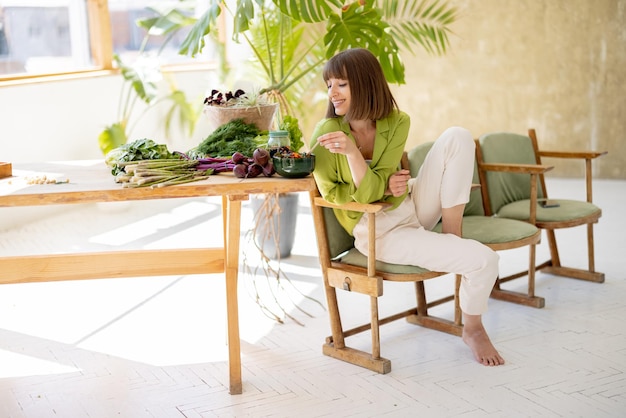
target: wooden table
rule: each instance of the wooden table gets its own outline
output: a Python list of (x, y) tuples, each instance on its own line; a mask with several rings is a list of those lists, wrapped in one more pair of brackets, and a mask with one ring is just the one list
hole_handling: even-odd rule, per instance
[[(207, 248), (144, 250), (25, 256), (0, 257), (0, 284), (85, 279), (187, 274), (225, 273), (229, 355), (229, 393), (242, 394), (241, 365), (237, 291), (241, 212), (241, 202), (248, 199), (250, 194), (314, 191), (316, 187), (312, 176), (300, 179), (288, 179), (277, 176), (248, 179), (239, 179), (228, 173), (210, 176), (207, 180), (162, 188), (123, 188), (121, 184), (116, 184), (109, 170), (101, 160), (13, 164), (13, 177), (0, 179), (0, 207), (39, 206), (61, 204), (107, 202), (194, 197), (222, 196), (222, 208), (224, 244), (223, 248)], [(44, 176), (62, 181), (68, 179), (69, 183), (47, 184), (29, 184), (29, 179), (40, 178)]]

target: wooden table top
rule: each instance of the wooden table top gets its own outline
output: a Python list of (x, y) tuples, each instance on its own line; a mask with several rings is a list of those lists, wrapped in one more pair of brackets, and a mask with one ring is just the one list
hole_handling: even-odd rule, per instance
[[(296, 179), (283, 178), (276, 174), (271, 177), (260, 176), (255, 178), (245, 179), (236, 178), (232, 173), (223, 173), (212, 175), (205, 180), (178, 185), (158, 188), (143, 187), (135, 188), (124, 188), (122, 184), (116, 183), (113, 176), (103, 160), (77, 160), (69, 161), (13, 164), (13, 177), (0, 179), (0, 207), (29, 206), (36, 206), (58, 204), (103, 202), (188, 197), (243, 195), (269, 193), (282, 193), (315, 190), (316, 185), (312, 176)], [(55, 179), (60, 183), (32, 184), (34, 179), (42, 179), (45, 175), (46, 179)]]

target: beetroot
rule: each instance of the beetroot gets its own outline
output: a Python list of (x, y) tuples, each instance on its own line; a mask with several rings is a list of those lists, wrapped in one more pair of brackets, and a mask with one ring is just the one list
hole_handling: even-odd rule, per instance
[(236, 164), (233, 170), (234, 175), (239, 178), (246, 178), (248, 174), (248, 169), (247, 165), (243, 164)]
[(270, 160), (270, 156), (269, 152), (265, 149), (261, 148), (257, 148), (254, 152), (253, 154), (253, 158), (254, 162), (258, 164), (262, 167), (264, 167), (268, 164)]
[(238, 164), (244, 163), (247, 159), (241, 152), (238, 151), (234, 153), (233, 154), (231, 158), (231, 159), (233, 163)]
[(273, 164), (270, 160), (264, 167), (263, 165), (263, 174), (267, 177), (271, 177), (276, 172)]
[(252, 178), (256, 177), (263, 173), (263, 168), (260, 164), (253, 163), (248, 166), (248, 170), (247, 177)]

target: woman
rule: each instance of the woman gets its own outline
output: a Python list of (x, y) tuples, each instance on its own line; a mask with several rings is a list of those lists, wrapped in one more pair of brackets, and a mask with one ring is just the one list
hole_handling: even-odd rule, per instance
[[(408, 115), (399, 110), (376, 57), (366, 49), (349, 49), (338, 54), (327, 62), (323, 74), (328, 90), (329, 103), (325, 119), (317, 123), (311, 143), (319, 142), (316, 151), (316, 166), (313, 174), (322, 196), (328, 201), (341, 204), (353, 201), (364, 203), (385, 201), (391, 204), (390, 208), (378, 215), (376, 225), (377, 259), (390, 263), (420, 266), (431, 270), (461, 274), (460, 302), (464, 321), (463, 340), (470, 348), (479, 363), (490, 366), (501, 365), (504, 361), (491, 342), (483, 326), (481, 316), (487, 309), (487, 302), (498, 273), (498, 257), (494, 251), (475, 241), (461, 238), (462, 215), (469, 198), (474, 160), (474, 142), (470, 132), (461, 128), (449, 128), (435, 142), (416, 178), (411, 178), (408, 170), (398, 170), (406, 143), (410, 122)], [(337, 219), (346, 230), (355, 237), (355, 248), (367, 254), (367, 215), (351, 211), (336, 211)], [(430, 231), (440, 220), (442, 220), (443, 234)]]

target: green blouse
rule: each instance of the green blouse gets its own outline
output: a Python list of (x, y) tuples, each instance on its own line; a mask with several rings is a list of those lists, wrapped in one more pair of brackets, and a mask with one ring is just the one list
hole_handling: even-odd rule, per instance
[[(335, 154), (323, 147), (317, 147), (314, 152), (316, 157), (315, 168), (313, 174), (320, 193), (326, 200), (333, 203), (342, 204), (353, 201), (360, 203), (369, 203), (380, 201), (391, 203), (393, 208), (397, 207), (404, 199), (407, 194), (397, 197), (383, 194), (387, 188), (389, 177), (398, 170), (407, 139), (410, 125), (410, 117), (402, 111), (395, 110), (388, 117), (376, 121), (376, 133), (372, 160), (359, 187), (355, 186), (346, 156), (342, 154)], [(342, 117), (322, 119), (316, 126), (311, 139), (311, 147), (318, 137), (327, 133), (341, 130), (354, 142), (349, 125)], [(348, 233), (352, 234), (353, 229), (362, 216), (363, 213), (345, 210), (335, 210), (335, 214), (339, 222)]]

